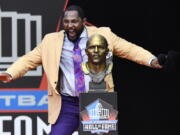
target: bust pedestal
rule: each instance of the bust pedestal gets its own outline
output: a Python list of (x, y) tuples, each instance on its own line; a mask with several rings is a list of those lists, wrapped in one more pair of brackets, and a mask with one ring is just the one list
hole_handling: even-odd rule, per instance
[(90, 85), (90, 89), (88, 93), (81, 93), (79, 99), (80, 97), (80, 118), (79, 135), (118, 135), (118, 116), (117, 97), (117, 93), (115, 92), (107, 92), (106, 89), (101, 89), (105, 87), (105, 83), (103, 82), (100, 84), (95, 84), (91, 82)]

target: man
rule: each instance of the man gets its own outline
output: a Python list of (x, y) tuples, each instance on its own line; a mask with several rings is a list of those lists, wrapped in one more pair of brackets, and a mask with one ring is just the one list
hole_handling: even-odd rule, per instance
[[(80, 67), (80, 64), (85, 61), (87, 61), (87, 57), (85, 53), (86, 43), (89, 37), (94, 34), (100, 34), (104, 36), (107, 40), (109, 45), (108, 47), (110, 51), (112, 51), (114, 55), (131, 60), (140, 64), (155, 68), (161, 68), (156, 57), (146, 50), (119, 37), (112, 33), (110, 29), (106, 27), (97, 28), (92, 26), (92, 27), (85, 26), (85, 22), (86, 20), (83, 12), (81, 8), (77, 6), (71, 6), (67, 8), (63, 15), (63, 24), (64, 30), (55, 33), (47, 34), (39, 45), (30, 52), (19, 59), (10, 67), (7, 69), (6, 73), (0, 74), (0, 80), (4, 82), (9, 82), (23, 76), (27, 71), (32, 69), (42, 64), (48, 80), (48, 120), (52, 125), (52, 135), (71, 135), (73, 131), (78, 128), (79, 116), (78, 96), (80, 92), (85, 92), (87, 91), (85, 83), (88, 81), (83, 77), (83, 73)], [(114, 87), (112, 82), (108, 84), (110, 88)]]

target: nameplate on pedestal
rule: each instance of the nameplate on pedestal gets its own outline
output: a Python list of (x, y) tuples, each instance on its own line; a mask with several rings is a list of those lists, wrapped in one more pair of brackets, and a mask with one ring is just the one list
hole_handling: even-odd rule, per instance
[(107, 92), (106, 87), (106, 83), (103, 81), (99, 83), (91, 82), (89, 82), (89, 91), (87, 92)]

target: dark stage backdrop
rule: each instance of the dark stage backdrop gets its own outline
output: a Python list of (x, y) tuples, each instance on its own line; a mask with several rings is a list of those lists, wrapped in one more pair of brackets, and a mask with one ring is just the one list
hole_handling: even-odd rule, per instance
[[(113, 75), (115, 84), (115, 88), (118, 93), (119, 119), (119, 131), (121, 135), (157, 135), (166, 134), (174, 135), (178, 134), (179, 126), (179, 108), (180, 100), (179, 72), (166, 72), (162, 70), (155, 70), (120, 58), (114, 57), (114, 62)], [(170, 0), (160, 0), (156, 1), (148, 0), (144, 1), (122, 0), (69, 0), (67, 5), (78, 4), (83, 8), (87, 17), (88, 22), (96, 26), (109, 26), (115, 34), (127, 40), (143, 47), (156, 55), (160, 53), (166, 53), (170, 50), (180, 51), (178, 39), (179, 33), (179, 20), (178, 4)], [(65, 0), (55, 0), (51, 1), (45, 0), (25, 0), (27, 1), (19, 0), (0, 0), (0, 7), (1, 9), (0, 14), (7, 11), (16, 12), (19, 14), (23, 14), (28, 13), (32, 15), (42, 16), (42, 36), (47, 33), (55, 31), (59, 16), (64, 5)], [(38, 88), (41, 81), (41, 76), (35, 75), (37, 76), (27, 76), (12, 83), (8, 84), (4, 84), (0, 83), (0, 89), (5, 88)], [(42, 97), (45, 95), (44, 90), (39, 98), (37, 98), (35, 107), (42, 104), (47, 101)], [(12, 93), (10, 102), (11, 101), (26, 98)], [(18, 117), (14, 114), (13, 118), (3, 117), (7, 119), (4, 125), (15, 121), (12, 121)], [(43, 122), (37, 116), (33, 116), (35, 124)], [(17, 108), (25, 102), (19, 100), (19, 104), (15, 104)], [(7, 20), (3, 20), (1, 24), (8, 26)], [(3, 106), (0, 105), (0, 110), (4, 107), (8, 108), (8, 102)], [(24, 38), (18, 40), (22, 45), (24, 41)], [(20, 21), (19, 24), (22, 29), (26, 29), (20, 25), (25, 22)], [(25, 49), (21, 47), (22, 52), (18, 52), (20, 56)], [(12, 114), (4, 113), (0, 116), (4, 115), (11, 116)], [(0, 102), (6, 99), (7, 102), (7, 97), (1, 98)], [(2, 91), (4, 95), (8, 95), (7, 91)], [(36, 39), (36, 36), (31, 33), (32, 38)], [(8, 127), (5, 132), (13, 130)], [(32, 26), (35, 30), (36, 26), (33, 22)], [(8, 56), (9, 52), (2, 55)], [(7, 31), (3, 27), (1, 31)], [(41, 108), (42, 110), (46, 110), (46, 108)], [(9, 29), (7, 32), (12, 33)], [(9, 40), (2, 42), (10, 42)], [(3, 61), (0, 61), (2, 66)], [(42, 119), (41, 113), (39, 116)]]
[[(114, 57), (114, 62), (113, 75), (115, 83), (115, 87), (118, 92), (119, 114), (119, 131), (121, 135), (151, 135), (174, 134), (178, 134), (179, 126), (179, 106), (180, 102), (179, 98), (180, 94), (179, 89), (180, 91), (179, 79), (180, 71), (174, 72), (168, 72), (152, 69), (136, 64), (132, 62)], [(131, 42), (135, 43), (147, 49), (157, 56), (160, 53), (166, 53), (170, 50), (180, 51), (179, 42), (178, 43), (179, 29), (179, 17), (178, 4), (173, 1), (167, 0), (160, 0), (156, 1), (148, 0), (143, 1), (123, 0), (111, 0), (107, 1), (103, 0), (83, 0), (75, 1), (71, 0), (69, 4), (80, 4), (85, 11), (88, 21), (97, 26), (106, 26), (111, 27), (112, 31), (121, 37), (126, 39)]]

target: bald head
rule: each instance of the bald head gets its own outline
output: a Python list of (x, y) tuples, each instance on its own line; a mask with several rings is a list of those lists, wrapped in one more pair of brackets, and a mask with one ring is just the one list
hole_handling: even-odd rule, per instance
[(97, 64), (101, 64), (106, 62), (106, 56), (109, 50), (108, 49), (108, 45), (107, 41), (104, 36), (97, 34), (93, 35), (92, 35), (87, 42), (86, 51), (86, 55), (87, 53), (89, 63)]
[(87, 48), (92, 45), (102, 45), (106, 47), (107, 49), (108, 45), (107, 41), (105, 37), (99, 34), (95, 34), (93, 35), (88, 39), (87, 44)]

